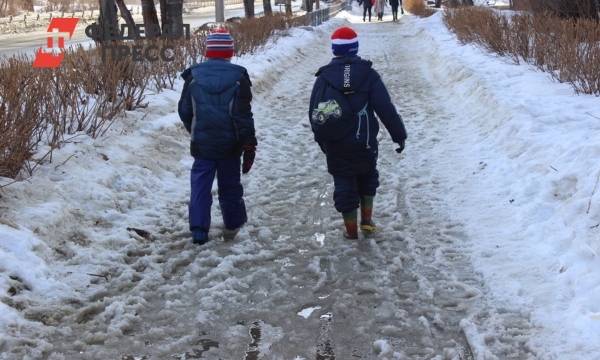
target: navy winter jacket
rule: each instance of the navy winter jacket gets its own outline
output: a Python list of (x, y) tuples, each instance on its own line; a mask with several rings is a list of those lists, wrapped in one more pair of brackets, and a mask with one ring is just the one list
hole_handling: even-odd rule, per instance
[(191, 135), (191, 144), (190, 149), (191, 155), (198, 158), (213, 159), (220, 159), (240, 156), (244, 145), (257, 145), (251, 103), (252, 97), (250, 80), (245, 68), (222, 59), (210, 59), (204, 62), (193, 66), (184, 71), (181, 75), (185, 82), (178, 108), (179, 115), (186, 128)]
[(316, 74), (317, 78), (312, 91), (309, 110), (309, 122), (315, 105), (315, 95), (326, 79), (333, 87), (342, 90), (346, 75), (346, 82), (348, 75), (343, 73), (346, 60), (350, 59), (350, 90), (355, 92), (348, 95), (348, 99), (354, 113), (359, 113), (367, 103), (366, 113), (359, 116), (356, 126), (356, 131), (353, 131), (337, 142), (323, 142), (318, 144), (327, 156), (328, 171), (335, 176), (353, 176), (375, 170), (376, 164), (378, 147), (377, 136), (379, 129), (379, 123), (375, 115), (376, 114), (389, 132), (393, 141), (399, 143), (407, 138), (407, 133), (401, 118), (391, 100), (388, 92), (378, 73), (372, 67), (372, 62), (355, 55), (348, 57), (337, 57), (332, 59), (330, 63), (320, 68)]

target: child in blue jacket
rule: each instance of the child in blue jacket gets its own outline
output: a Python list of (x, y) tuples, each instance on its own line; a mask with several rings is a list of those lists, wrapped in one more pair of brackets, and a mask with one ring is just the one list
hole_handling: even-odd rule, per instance
[(225, 227), (230, 230), (238, 228), (247, 221), (240, 171), (247, 173), (253, 164), (257, 143), (251, 106), (252, 97), (250, 80), (246, 68), (229, 62), (234, 54), (233, 39), (225, 29), (216, 29), (206, 39), (206, 61), (192, 66), (182, 73), (185, 82), (178, 108), (179, 115), (187, 131), (191, 134), (190, 151), (194, 161), (191, 171), (191, 192), (189, 206), (189, 226), (192, 233), (192, 241), (196, 244), (203, 244), (209, 241), (208, 234), (210, 228), (212, 199), (211, 189), (216, 174), (218, 183), (218, 198)]
[(358, 217), (357, 208), (361, 209), (360, 230), (371, 231), (375, 230), (375, 225), (372, 219), (373, 200), (379, 185), (377, 166), (378, 144), (376, 137), (379, 131), (379, 123), (375, 115), (377, 115), (390, 134), (393, 141), (400, 146), (395, 150), (399, 153), (403, 150), (407, 133), (401, 118), (391, 100), (388, 91), (379, 75), (372, 67), (372, 62), (358, 57), (358, 37), (355, 31), (348, 27), (341, 27), (332, 34), (332, 49), (334, 57), (330, 63), (320, 68), (316, 74), (317, 78), (312, 89), (309, 111), (309, 119), (313, 119), (316, 97), (326, 82), (348, 94), (347, 98), (354, 114), (359, 114), (354, 130), (337, 141), (319, 141), (315, 133), (315, 139), (326, 156), (328, 172), (334, 177), (334, 192), (333, 196), (336, 210), (342, 214), (346, 230), (343, 236), (349, 240), (358, 240)]

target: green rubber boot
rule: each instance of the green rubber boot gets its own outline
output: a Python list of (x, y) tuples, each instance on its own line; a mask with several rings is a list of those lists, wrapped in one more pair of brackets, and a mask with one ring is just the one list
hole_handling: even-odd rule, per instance
[(358, 240), (357, 210), (351, 211), (353, 212), (342, 213), (343, 218), (346, 231), (344, 234), (344, 238), (347, 240), (354, 241)]

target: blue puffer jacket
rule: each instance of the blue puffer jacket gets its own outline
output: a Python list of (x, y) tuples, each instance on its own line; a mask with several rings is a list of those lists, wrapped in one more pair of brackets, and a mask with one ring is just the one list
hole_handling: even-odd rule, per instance
[(208, 159), (219, 159), (240, 156), (244, 145), (257, 146), (251, 103), (252, 97), (250, 80), (245, 68), (222, 59), (210, 59), (202, 63), (194, 65), (183, 72), (181, 76), (186, 79), (178, 109), (179, 115), (186, 128), (191, 135), (191, 156)]
[(379, 129), (379, 123), (375, 115), (376, 114), (389, 132), (393, 141), (399, 143), (407, 138), (407, 133), (401, 118), (391, 100), (388, 92), (378, 73), (373, 69), (371, 61), (361, 59), (358, 55), (347, 57), (337, 57), (332, 59), (330, 63), (320, 68), (316, 74), (317, 78), (312, 91), (309, 112), (309, 120), (313, 112), (316, 93), (326, 79), (332, 86), (342, 90), (346, 75), (346, 81), (349, 74), (344, 74), (345, 61), (350, 60), (350, 90), (355, 91), (347, 96), (353, 112), (359, 113), (367, 103), (366, 111), (359, 114), (359, 119), (356, 125), (356, 130), (347, 135), (339, 141), (318, 143), (327, 157), (328, 171), (335, 176), (353, 176), (374, 170), (376, 165), (378, 147), (377, 136)]

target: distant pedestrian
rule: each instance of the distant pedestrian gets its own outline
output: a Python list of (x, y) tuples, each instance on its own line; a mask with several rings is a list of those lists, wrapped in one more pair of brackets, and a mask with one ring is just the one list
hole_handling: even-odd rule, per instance
[(375, 0), (374, 9), (374, 11), (377, 15), (378, 22), (383, 20), (384, 10), (387, 5), (387, 1), (385, 0)]
[[(245, 68), (230, 62), (234, 52), (234, 44), (231, 35), (225, 29), (216, 29), (206, 37), (206, 61), (192, 66), (186, 70), (181, 75), (185, 82), (178, 108), (179, 115), (191, 137), (190, 150), (194, 160), (191, 170), (191, 192), (189, 206), (189, 227), (192, 233), (192, 241), (196, 244), (203, 244), (209, 241), (208, 234), (211, 222), (211, 208), (213, 200), (211, 190), (216, 175), (218, 183), (218, 198), (224, 223), (226, 229), (233, 230), (243, 225), (247, 220), (246, 208), (243, 198), (243, 188), (241, 183), (240, 166), (243, 173), (249, 172), (254, 160), (257, 143), (251, 106), (252, 95), (250, 78)], [(243, 154), (243, 164), (240, 158)]]
[(398, 19), (398, 8), (402, 6), (402, 0), (390, 0), (390, 5), (392, 10), (393, 20), (393, 21), (397, 21)]
[(325, 124), (327, 120), (335, 121), (334, 117), (343, 118), (343, 113), (332, 100), (323, 103), (331, 115), (327, 118), (321, 116), (319, 94), (328, 93), (330, 87), (345, 95), (351, 111), (349, 129), (343, 132), (342, 127), (334, 128), (331, 135), (339, 140), (323, 141), (315, 134), (315, 139), (326, 157), (328, 172), (333, 176), (334, 186), (333, 200), (336, 210), (342, 214), (346, 231), (344, 237), (349, 240), (358, 240), (358, 215), (357, 208), (361, 209), (360, 230), (373, 231), (376, 226), (372, 219), (373, 202), (379, 183), (379, 174), (377, 168), (379, 123), (376, 114), (391, 135), (392, 140), (400, 146), (395, 151), (401, 153), (404, 148), (407, 133), (404, 125), (379, 74), (372, 67), (372, 62), (358, 57), (358, 37), (355, 31), (348, 27), (341, 27), (332, 34), (332, 49), (334, 57), (329, 63), (318, 70), (310, 99), (309, 116), (312, 129), (313, 123)]
[(368, 14), (368, 19), (370, 23), (371, 21), (371, 15), (372, 7), (375, 1), (376, 0), (360, 0), (362, 1), (363, 9), (363, 22), (367, 21), (366, 20), (367, 12)]

